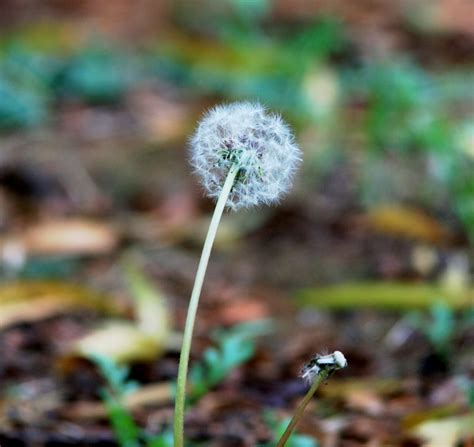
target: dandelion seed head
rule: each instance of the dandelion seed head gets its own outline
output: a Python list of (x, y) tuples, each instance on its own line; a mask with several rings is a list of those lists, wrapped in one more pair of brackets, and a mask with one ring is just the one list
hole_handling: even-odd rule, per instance
[(301, 161), (301, 152), (294, 140), (292, 132), (279, 116), (267, 112), (263, 106), (257, 103), (240, 102), (218, 106), (208, 112), (200, 122), (190, 142), (191, 148), (191, 164), (199, 177), (205, 190), (210, 197), (217, 198), (225, 181), (227, 174), (234, 163), (238, 164), (240, 168), (226, 205), (231, 208), (236, 209), (277, 202), (291, 187), (294, 175)]
[(322, 371), (326, 371), (330, 374), (336, 370), (347, 367), (348, 364), (346, 359), (342, 352), (338, 351), (334, 351), (333, 353), (325, 355), (317, 354), (303, 367), (300, 373), (301, 378), (310, 385), (314, 382), (315, 378), (320, 375)]

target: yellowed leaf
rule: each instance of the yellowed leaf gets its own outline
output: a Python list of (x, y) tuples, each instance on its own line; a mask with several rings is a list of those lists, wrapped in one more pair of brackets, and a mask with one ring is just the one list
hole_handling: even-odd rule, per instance
[(474, 436), (474, 414), (467, 414), (469, 415), (458, 416), (440, 419), (431, 420), (424, 422), (416, 427), (413, 431), (414, 435), (423, 439), (423, 447), (456, 447), (463, 438)]
[(417, 209), (395, 204), (391, 205), (386, 205), (375, 208), (367, 213), (363, 220), (373, 230), (383, 233), (399, 237), (410, 238), (431, 243), (443, 243), (449, 241), (452, 236), (447, 228), (425, 213)]
[(119, 363), (124, 363), (136, 361), (145, 361), (157, 358), (173, 341), (174, 337), (171, 331), (171, 318), (165, 298), (130, 261), (126, 265), (126, 275), (130, 285), (135, 305), (135, 311), (136, 321), (115, 320), (109, 322), (77, 341), (71, 350), (71, 354), (91, 359), (95, 355), (107, 357)]
[(25, 281), (12, 283), (0, 286), (0, 329), (16, 323), (36, 321), (66, 312), (84, 309), (90, 309), (111, 314), (118, 314), (124, 310), (109, 298), (91, 289), (67, 282), (43, 281)]
[(449, 403), (449, 404), (422, 409), (408, 414), (404, 417), (402, 421), (402, 425), (405, 430), (412, 430), (416, 427), (428, 421), (444, 419), (450, 418), (459, 413), (460, 408), (459, 404), (453, 403)]
[(141, 330), (131, 322), (119, 321), (114, 321), (106, 323), (106, 325), (90, 333), (75, 343), (72, 349), (72, 354), (87, 358), (91, 358), (95, 355), (107, 357), (118, 363), (125, 363), (135, 361), (145, 361), (154, 359), (163, 352), (164, 344), (159, 341), (154, 337)]
[(130, 286), (135, 304), (135, 315), (137, 319), (137, 327), (146, 334), (156, 339), (158, 343), (163, 343), (169, 338), (171, 329), (171, 317), (165, 297), (145, 277), (131, 262), (128, 262), (125, 269), (127, 278)]

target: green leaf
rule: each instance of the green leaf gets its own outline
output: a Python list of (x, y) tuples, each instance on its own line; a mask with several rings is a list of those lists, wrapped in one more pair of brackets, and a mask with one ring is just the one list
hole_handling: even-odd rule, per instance
[(128, 56), (127, 64), (123, 63), (124, 54), (120, 55), (102, 44), (95, 44), (83, 49), (66, 64), (63, 70), (57, 77), (55, 84), (56, 89), (64, 95), (82, 99), (92, 104), (113, 104), (119, 102), (126, 92), (134, 76), (131, 71), (133, 64)]
[(195, 401), (201, 397), (211, 388), (219, 384), (235, 368), (249, 360), (253, 355), (255, 351), (254, 337), (268, 333), (273, 329), (273, 323), (269, 320), (261, 320), (236, 326), (226, 331), (216, 331), (212, 337), (218, 346), (208, 348), (204, 353), (202, 361), (194, 364), (191, 369), (189, 374), (190, 394), (190, 400)]
[(165, 431), (165, 432), (155, 437), (153, 437), (146, 443), (147, 447), (173, 447), (174, 443), (173, 433), (169, 431)]
[(138, 384), (128, 380), (129, 368), (125, 366), (120, 366), (110, 358), (96, 354), (90, 357), (98, 367), (107, 383), (107, 388), (101, 390), (102, 398), (106, 407), (108, 416), (117, 440), (121, 447), (140, 447), (139, 440), (140, 430), (135, 423), (131, 414), (126, 408), (123, 403), (123, 398), (128, 394), (134, 391), (138, 388)]
[(455, 327), (455, 321), (454, 314), (451, 308), (444, 303), (445, 302), (438, 301), (431, 307), (431, 324), (428, 325), (427, 330), (427, 334), (431, 342), (436, 346), (445, 347), (450, 341), (454, 333)]
[(115, 402), (113, 400), (107, 399), (105, 403), (110, 421), (116, 438), (121, 447), (139, 447), (139, 435), (140, 431), (133, 419), (131, 415), (122, 405)]
[(435, 350), (440, 354), (447, 355), (450, 349), (451, 342), (457, 328), (462, 328), (462, 325), (457, 324), (454, 312), (451, 307), (448, 306), (446, 302), (441, 301), (437, 301), (430, 307), (430, 314), (428, 318), (419, 312), (415, 312), (407, 316), (407, 320), (410, 324), (423, 332)]

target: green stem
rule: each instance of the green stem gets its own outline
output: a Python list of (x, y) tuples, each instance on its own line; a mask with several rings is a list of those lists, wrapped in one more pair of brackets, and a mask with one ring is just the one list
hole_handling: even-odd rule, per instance
[(297, 408), (294, 415), (280, 439), (276, 447), (284, 447), (290, 436), (295, 427), (303, 414), (306, 407), (316, 391), (322, 382), (323, 383), (328, 377), (329, 373), (329, 369), (323, 369), (315, 379), (313, 383), (305, 396)]
[(201, 291), (210, 255), (220, 221), (230, 192), (234, 184), (236, 176), (240, 168), (240, 165), (234, 164), (230, 169), (218, 199), (205, 241), (196, 275), (188, 309), (184, 332), (177, 379), (174, 421), (174, 447), (183, 447), (184, 427), (184, 414), (186, 391), (186, 385), (190, 352), (194, 325), (198, 305)]

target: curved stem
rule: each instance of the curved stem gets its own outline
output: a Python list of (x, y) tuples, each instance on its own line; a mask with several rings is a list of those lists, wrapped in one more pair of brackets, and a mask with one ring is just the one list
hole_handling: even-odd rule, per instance
[(201, 291), (210, 255), (220, 221), (230, 192), (235, 181), (236, 176), (240, 168), (240, 165), (234, 164), (229, 171), (216, 205), (203, 248), (189, 304), (186, 322), (184, 332), (177, 379), (174, 421), (174, 447), (183, 447), (184, 429), (184, 412), (186, 392), (186, 385), (190, 352), (194, 325), (198, 305)]
[(315, 379), (313, 383), (305, 396), (297, 408), (293, 417), (285, 430), (278, 443), (276, 447), (284, 447), (290, 436), (295, 427), (299, 421), (306, 407), (316, 391), (320, 385), (322, 383), (326, 380), (329, 374), (329, 369), (323, 369)]

